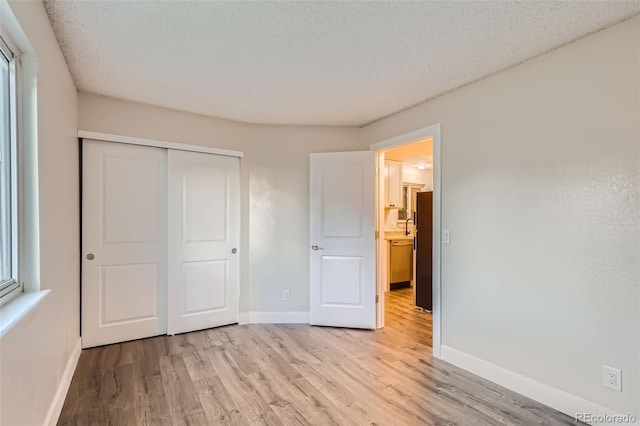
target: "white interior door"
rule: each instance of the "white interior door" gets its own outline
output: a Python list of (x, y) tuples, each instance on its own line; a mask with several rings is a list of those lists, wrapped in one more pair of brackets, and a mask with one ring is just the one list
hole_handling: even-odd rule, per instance
[(158, 335), (166, 333), (166, 151), (161, 149), (98, 141), (85, 140), (83, 144), (82, 235), (82, 347), (90, 347)]
[(239, 322), (239, 256), (237, 252), (239, 245), (239, 159), (235, 157), (169, 150), (168, 156), (169, 206), (168, 212), (169, 234), (169, 253), (168, 274), (169, 280), (168, 333), (173, 334)]
[(375, 152), (352, 152), (311, 154), (310, 167), (310, 324), (317, 325), (374, 329), (376, 324), (375, 237)]

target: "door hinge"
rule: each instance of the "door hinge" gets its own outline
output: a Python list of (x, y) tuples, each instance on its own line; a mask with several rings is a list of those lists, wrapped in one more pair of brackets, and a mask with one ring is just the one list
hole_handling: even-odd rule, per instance
[(376, 303), (379, 303), (379, 295), (376, 295), (375, 300)]
[(379, 231), (376, 230), (375, 233), (375, 239), (378, 240), (379, 238)]

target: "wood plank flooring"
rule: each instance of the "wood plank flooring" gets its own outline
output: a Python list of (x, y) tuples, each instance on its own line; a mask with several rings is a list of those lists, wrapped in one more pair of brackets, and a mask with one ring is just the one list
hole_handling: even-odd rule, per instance
[(163, 336), (96, 348), (83, 351), (59, 420), (59, 425), (367, 425), (575, 425), (574, 419), (443, 362), (433, 359), (431, 353), (431, 315), (413, 306), (411, 289), (401, 289), (387, 294), (386, 328), (376, 331), (314, 327), (303, 325), (234, 325), (174, 336)]

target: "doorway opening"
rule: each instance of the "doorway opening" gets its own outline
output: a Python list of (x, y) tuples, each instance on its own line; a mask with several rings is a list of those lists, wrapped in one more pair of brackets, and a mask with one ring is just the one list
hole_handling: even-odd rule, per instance
[(394, 328), (402, 328), (402, 322), (410, 321), (432, 329), (433, 355), (439, 357), (440, 341), (440, 145), (439, 124), (387, 140), (371, 146), (376, 153), (378, 166), (377, 183), (377, 251), (376, 260), (378, 305), (376, 327), (381, 328), (387, 326)]

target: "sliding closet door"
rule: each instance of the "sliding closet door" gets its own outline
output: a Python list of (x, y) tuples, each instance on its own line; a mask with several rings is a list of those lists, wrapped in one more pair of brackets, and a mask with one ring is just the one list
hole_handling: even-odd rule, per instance
[(84, 348), (158, 335), (166, 333), (166, 204), (166, 150), (116, 143), (85, 140), (83, 144), (82, 257), (82, 342)]
[(169, 150), (168, 155), (168, 239), (169, 243), (168, 258), (168, 335), (238, 322), (239, 300), (239, 159), (234, 157)]

